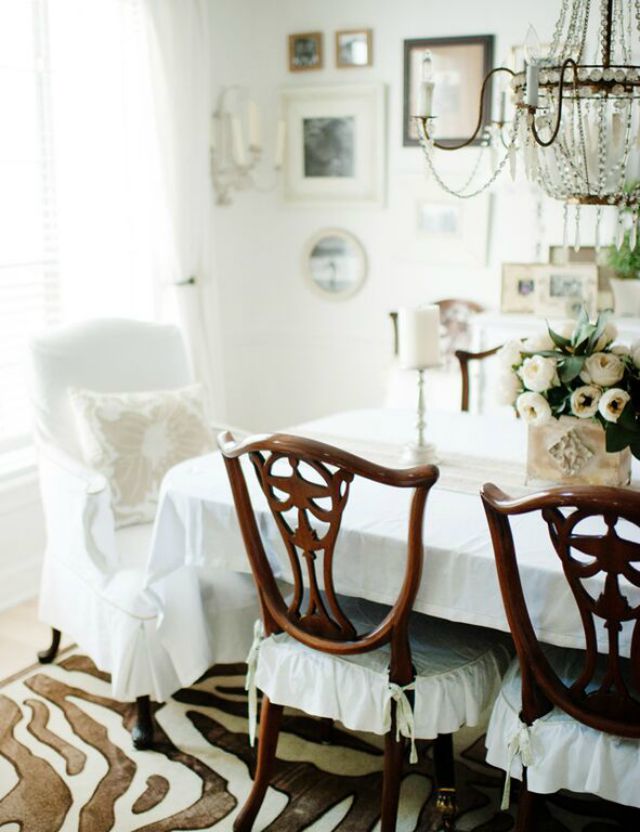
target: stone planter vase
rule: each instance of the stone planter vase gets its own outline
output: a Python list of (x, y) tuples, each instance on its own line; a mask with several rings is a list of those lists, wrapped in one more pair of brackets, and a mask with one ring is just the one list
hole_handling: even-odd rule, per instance
[(556, 484), (579, 485), (577, 484), (618, 486), (629, 484), (631, 475), (631, 454), (629, 448), (617, 453), (607, 453), (605, 445), (605, 431), (598, 422), (570, 417), (562, 417), (537, 427), (529, 426), (528, 439), (526, 485), (545, 486)]
[(611, 277), (610, 282), (614, 298), (614, 310), (617, 316), (640, 316), (640, 279), (622, 279)]

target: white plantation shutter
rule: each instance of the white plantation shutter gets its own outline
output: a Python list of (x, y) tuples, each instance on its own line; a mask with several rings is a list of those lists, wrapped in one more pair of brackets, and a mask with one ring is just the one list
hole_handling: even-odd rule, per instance
[(51, 120), (50, 73), (47, 28), (47, 0), (0, 0), (0, 206), (0, 453), (29, 443), (30, 417), (25, 379), (26, 351), (29, 336), (58, 321), (60, 316), (59, 266), (57, 254), (56, 207)]

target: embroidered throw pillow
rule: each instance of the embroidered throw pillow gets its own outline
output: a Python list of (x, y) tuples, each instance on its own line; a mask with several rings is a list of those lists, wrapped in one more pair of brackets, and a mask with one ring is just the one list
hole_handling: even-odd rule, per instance
[(215, 450), (215, 440), (206, 420), (201, 385), (194, 385), (174, 390), (127, 393), (103, 393), (74, 389), (69, 392), (75, 415), (85, 462), (106, 476), (111, 486), (113, 510), (117, 527), (152, 521), (155, 515), (160, 485), (164, 474), (174, 465), (186, 459)]

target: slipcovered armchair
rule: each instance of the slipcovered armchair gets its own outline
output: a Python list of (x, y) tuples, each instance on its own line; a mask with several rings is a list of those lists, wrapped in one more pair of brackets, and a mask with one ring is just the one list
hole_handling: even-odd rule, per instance
[[(47, 536), (40, 595), (40, 618), (54, 629), (51, 647), (38, 655), (42, 662), (52, 661), (57, 653), (61, 631), (68, 633), (102, 670), (111, 674), (114, 697), (123, 701), (137, 700), (137, 717), (133, 732), (133, 743), (140, 748), (151, 745), (153, 731), (149, 698), (162, 702), (177, 689), (193, 682), (201, 674), (196, 657), (189, 656), (163, 619), (161, 601), (143, 589), (144, 571), (153, 529), (152, 521), (116, 528), (110, 483), (104, 475), (84, 464), (69, 390), (83, 388), (100, 393), (126, 393), (179, 390), (192, 382), (183, 339), (177, 327), (126, 320), (105, 319), (59, 328), (34, 339), (31, 345), (31, 388)], [(260, 612), (250, 576), (209, 572), (205, 583), (196, 567), (186, 568), (180, 580), (185, 611), (194, 605), (209, 604), (217, 611), (207, 622), (213, 628), (223, 615), (225, 625), (214, 639), (207, 633), (216, 662), (243, 661), (252, 641), (252, 623)]]

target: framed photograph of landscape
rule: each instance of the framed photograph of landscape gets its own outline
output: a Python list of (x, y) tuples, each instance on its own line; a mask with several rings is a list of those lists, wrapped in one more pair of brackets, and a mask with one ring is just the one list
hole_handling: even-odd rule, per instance
[(356, 205), (382, 205), (384, 201), (385, 141), (385, 103), (384, 86), (380, 84), (364, 84), (319, 87), (291, 88), (282, 91), (282, 110), (287, 132), (287, 154), (283, 167), (283, 196), (285, 201), (312, 204), (326, 203)]
[(323, 68), (323, 36), (322, 32), (307, 32), (289, 35), (288, 41), (289, 47), (289, 70), (292, 72), (318, 70)]
[(373, 33), (371, 29), (362, 29), (360, 30), (345, 30), (336, 32), (336, 67), (341, 68), (371, 67), (373, 61), (372, 48)]
[[(493, 67), (494, 35), (478, 35), (461, 37), (412, 39), (404, 41), (404, 109), (403, 146), (415, 146), (419, 144), (417, 131), (414, 119), (416, 102), (424, 52), (428, 50), (432, 55), (435, 87), (433, 101), (433, 113), (435, 117), (432, 122), (435, 138), (443, 144), (454, 145), (470, 138), (477, 125), (481, 90), (484, 78)], [(491, 119), (491, 82), (489, 82), (485, 97), (484, 124), (489, 124)]]
[(598, 291), (598, 268), (596, 264), (570, 264), (564, 265), (538, 266), (535, 293), (535, 313), (551, 317), (575, 318), (584, 305), (591, 316), (597, 312)]

